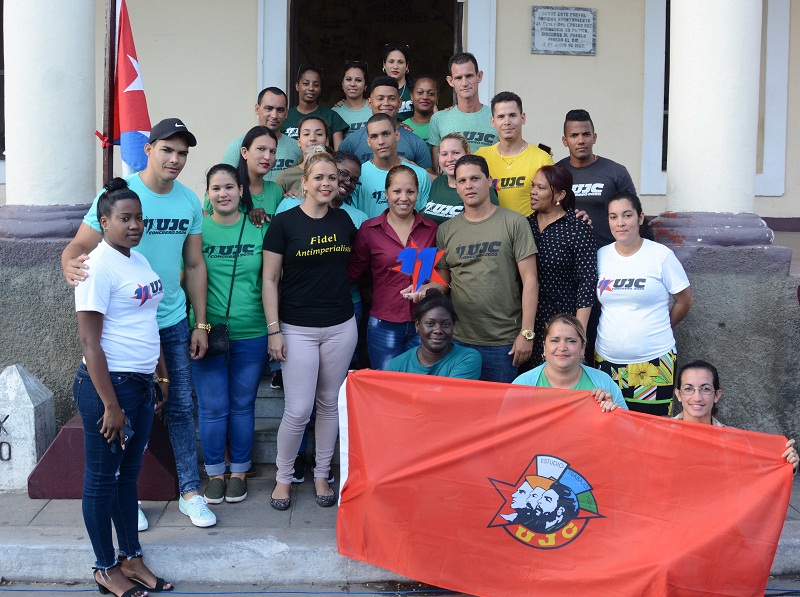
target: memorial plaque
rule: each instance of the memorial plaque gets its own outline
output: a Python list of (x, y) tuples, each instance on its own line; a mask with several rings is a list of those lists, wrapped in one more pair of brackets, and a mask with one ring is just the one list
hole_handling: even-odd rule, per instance
[(596, 51), (596, 9), (588, 8), (548, 6), (532, 6), (532, 54), (594, 55)]

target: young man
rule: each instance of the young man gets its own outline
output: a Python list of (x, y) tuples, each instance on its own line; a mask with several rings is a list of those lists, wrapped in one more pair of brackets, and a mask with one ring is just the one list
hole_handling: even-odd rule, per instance
[[(287, 117), (288, 111), (287, 97), (284, 91), (276, 87), (267, 87), (259, 93), (255, 107), (255, 112), (258, 116), (258, 124), (272, 130), (278, 139), (276, 161), (272, 169), (264, 176), (264, 180), (273, 181), (277, 174), (299, 162), (302, 154), (295, 139), (281, 133), (281, 129)], [(241, 145), (244, 134), (230, 143), (222, 157), (222, 162), (237, 167), (241, 154)]]
[[(511, 383), (517, 375), (517, 367), (530, 359), (534, 335), (533, 329), (538, 299), (538, 285), (535, 244), (529, 223), (521, 214), (492, 204), (489, 195), (492, 181), (486, 161), (478, 155), (465, 155), (458, 160), (455, 171), (457, 190), (464, 203), (464, 211), (441, 225), (437, 233), (437, 248), (446, 252), (435, 267), (448, 285), (459, 318), (454, 337), (460, 344), (477, 350), (483, 358), (481, 380)], [(420, 300), (430, 286), (441, 287), (434, 283), (425, 285), (415, 294), (410, 286), (405, 292), (410, 300)]]
[(608, 223), (606, 208), (606, 199), (618, 191), (636, 192), (634, 184), (626, 168), (622, 165), (593, 153), (593, 147), (598, 138), (588, 111), (578, 109), (567, 112), (564, 125), (563, 145), (569, 149), (569, 157), (560, 160), (557, 164), (569, 170), (573, 176), (573, 190), (576, 196), (576, 208), (586, 212), (591, 220), (594, 233), (598, 248), (614, 242)]
[(497, 143), (498, 139), (492, 125), (490, 107), (481, 103), (478, 94), (478, 88), (484, 73), (479, 70), (477, 61), (474, 54), (463, 52), (454, 55), (449, 59), (447, 81), (456, 95), (456, 104), (452, 108), (440, 111), (433, 115), (429, 127), (428, 143), (431, 147), (434, 169), (438, 169), (438, 146), (443, 136), (452, 132), (457, 132), (463, 135), (470, 144), (472, 151)]
[[(216, 524), (216, 517), (207, 507), (205, 499), (198, 493), (199, 483), (197, 447), (191, 379), (191, 359), (201, 359), (206, 351), (210, 326), (206, 322), (207, 279), (201, 239), (202, 215), (199, 200), (193, 192), (176, 180), (186, 163), (189, 147), (196, 146), (196, 138), (178, 118), (169, 118), (157, 123), (152, 129), (145, 151), (148, 159), (146, 169), (127, 178), (128, 185), (141, 199), (145, 228), (140, 244), (133, 249), (145, 256), (163, 282), (164, 297), (158, 307), (157, 316), (162, 347), (169, 375), (169, 396), (164, 408), (167, 418), (169, 435), (175, 456), (180, 492), (179, 508), (196, 526), (207, 527)], [(62, 253), (62, 269), (68, 283), (75, 286), (92, 274), (88, 255), (103, 239), (97, 217), (97, 196), (75, 236)], [(195, 329), (190, 332), (186, 312), (186, 298), (180, 284), (181, 259), (184, 264), (186, 288), (196, 315)]]
[(429, 134), (429, 124), (434, 113), (439, 97), (439, 85), (437, 81), (431, 77), (423, 75), (415, 79), (412, 90), (414, 114), (409, 118), (402, 122), (407, 126), (418, 136), (427, 143)]
[(526, 117), (523, 111), (521, 98), (513, 92), (500, 92), (491, 101), (491, 122), (499, 137), (499, 142), (493, 146), (481, 148), (474, 153), (485, 158), (495, 185), (501, 206), (518, 212), (527, 217), (533, 213), (530, 204), (530, 192), (533, 178), (540, 167), (553, 164), (551, 156), (537, 147), (531, 145), (522, 138), (522, 127), (525, 123)]
[[(369, 104), (374, 115), (381, 113), (390, 116), (397, 130), (397, 115), (401, 105), (397, 82), (393, 77), (383, 76), (375, 78), (370, 87)], [(407, 127), (400, 126), (397, 147), (398, 155), (419, 166), (432, 172), (432, 167), (430, 155), (427, 144)], [(339, 149), (351, 152), (358, 156), (362, 163), (369, 161), (372, 157), (373, 153), (367, 140), (367, 132), (365, 127), (345, 138)]]
[[(417, 175), (419, 190), (415, 209), (420, 212), (426, 205), (430, 191), (431, 183), (428, 173), (419, 166), (401, 158), (399, 154), (399, 142), (402, 137), (394, 116), (384, 113), (376, 113), (367, 122), (365, 129), (371, 160), (362, 164), (361, 177), (361, 186), (356, 189), (352, 196), (354, 206), (365, 213), (370, 218), (379, 216), (388, 206), (385, 191), (386, 175), (392, 167), (403, 164), (412, 168)], [(409, 134), (421, 142), (419, 138), (410, 133)]]

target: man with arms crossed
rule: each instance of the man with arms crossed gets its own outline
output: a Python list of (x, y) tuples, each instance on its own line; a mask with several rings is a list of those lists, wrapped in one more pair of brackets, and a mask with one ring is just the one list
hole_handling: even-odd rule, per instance
[(523, 112), (521, 99), (515, 92), (499, 92), (491, 101), (492, 125), (498, 134), (499, 142), (493, 146), (481, 148), (474, 153), (485, 158), (495, 184), (501, 206), (518, 212), (527, 217), (533, 213), (530, 204), (530, 192), (533, 178), (540, 167), (554, 164), (549, 154), (525, 141), (522, 137), (522, 128), (527, 118)]
[(443, 136), (452, 132), (458, 132), (466, 138), (473, 152), (482, 147), (490, 146), (498, 142), (498, 138), (490, 120), (492, 115), (490, 107), (481, 103), (478, 94), (478, 89), (484, 73), (479, 70), (476, 58), (472, 53), (461, 52), (454, 55), (449, 59), (447, 81), (456, 95), (456, 103), (452, 108), (439, 111), (432, 116), (429, 126), (428, 143), (431, 147), (434, 170), (438, 169), (438, 147)]
[[(276, 87), (267, 87), (259, 93), (255, 107), (255, 112), (258, 116), (258, 124), (272, 130), (275, 134), (278, 140), (276, 160), (271, 170), (264, 176), (264, 180), (273, 181), (277, 174), (299, 162), (302, 155), (296, 140), (281, 133), (281, 129), (287, 117), (288, 112), (287, 97), (284, 91)], [(241, 153), (241, 144), (245, 136), (242, 135), (230, 143), (222, 157), (222, 162), (237, 167)]]
[[(197, 492), (200, 485), (191, 379), (191, 359), (202, 359), (207, 348), (210, 325), (206, 323), (207, 277), (201, 242), (202, 216), (200, 202), (194, 193), (176, 180), (186, 163), (189, 147), (196, 146), (196, 138), (178, 118), (168, 118), (155, 125), (145, 146), (147, 165), (145, 170), (127, 178), (128, 185), (141, 199), (145, 228), (140, 244), (134, 249), (144, 256), (164, 283), (164, 297), (158, 307), (157, 316), (160, 337), (169, 376), (169, 398), (164, 407), (167, 417), (169, 435), (175, 457), (180, 493), (179, 508), (195, 526), (206, 527), (216, 524), (216, 516), (208, 509), (204, 497)], [(75, 286), (92, 274), (88, 255), (103, 239), (97, 217), (97, 196), (74, 237), (62, 253), (62, 269), (68, 283)], [(186, 298), (180, 284), (181, 258), (184, 263), (185, 285), (196, 315), (195, 329), (190, 334), (186, 311)]]
[[(491, 204), (490, 197), (491, 179), (486, 161), (481, 156), (465, 155), (456, 162), (455, 174), (457, 189), (464, 203), (464, 211), (441, 225), (437, 233), (437, 248), (446, 251), (435, 267), (448, 285), (459, 319), (454, 338), (460, 344), (478, 350), (483, 360), (481, 380), (511, 383), (517, 374), (517, 368), (531, 357), (534, 334), (533, 329), (538, 299), (538, 282), (536, 262), (536, 247), (529, 223), (522, 214)], [(442, 287), (435, 283), (424, 284), (417, 293), (411, 285), (402, 292), (410, 300), (420, 300), (430, 286)]]

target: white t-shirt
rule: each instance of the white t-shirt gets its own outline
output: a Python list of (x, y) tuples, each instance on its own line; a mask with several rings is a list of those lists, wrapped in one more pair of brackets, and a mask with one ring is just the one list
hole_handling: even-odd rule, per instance
[(87, 279), (79, 284), (75, 291), (76, 311), (90, 311), (102, 313), (104, 317), (100, 344), (106, 356), (109, 371), (124, 372), (152, 373), (155, 369), (160, 352), (159, 329), (156, 320), (157, 307), (164, 295), (161, 279), (153, 270), (144, 256), (132, 250), (128, 258), (103, 240), (89, 255), (91, 259), (91, 270)]
[(671, 250), (663, 245), (645, 239), (640, 249), (634, 255), (626, 257), (620, 255), (613, 244), (601, 248), (598, 252), (598, 278), (597, 295), (602, 307), (596, 342), (596, 351), (604, 359), (620, 364), (643, 362), (656, 358), (675, 348), (675, 342), (669, 318), (669, 297), (689, 287), (689, 281), (683, 268)]

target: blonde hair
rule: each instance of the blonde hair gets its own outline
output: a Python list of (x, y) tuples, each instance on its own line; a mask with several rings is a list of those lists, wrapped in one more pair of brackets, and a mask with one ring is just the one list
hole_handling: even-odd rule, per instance
[[(320, 162), (327, 162), (331, 164), (336, 168), (337, 167), (333, 157), (331, 154), (323, 150), (324, 151), (315, 152), (306, 159), (303, 166), (303, 179), (307, 180), (313, 167)], [(316, 146), (317, 148), (322, 146)]]
[(461, 134), (457, 132), (451, 132), (441, 137), (440, 143), (448, 139), (453, 139), (458, 140), (461, 144), (463, 149), (466, 154), (471, 154), (471, 148), (469, 143), (465, 137)]

